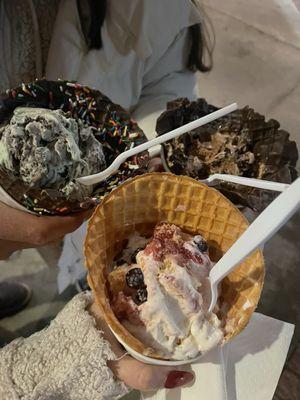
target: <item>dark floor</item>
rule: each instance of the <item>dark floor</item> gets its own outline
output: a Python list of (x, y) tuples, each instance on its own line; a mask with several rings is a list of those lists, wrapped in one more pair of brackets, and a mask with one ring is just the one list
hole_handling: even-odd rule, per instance
[(299, 369), (300, 361), (300, 348), (299, 346), (294, 352), (287, 363), (281, 376), (274, 398), (274, 400), (299, 400), (300, 396), (300, 367)]

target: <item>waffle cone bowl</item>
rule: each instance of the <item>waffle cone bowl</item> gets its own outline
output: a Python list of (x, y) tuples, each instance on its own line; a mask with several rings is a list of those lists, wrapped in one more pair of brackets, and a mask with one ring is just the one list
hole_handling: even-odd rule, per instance
[[(27, 84), (23, 84), (0, 94), (0, 145), (3, 153), (0, 158), (0, 201), (14, 208), (40, 215), (65, 215), (81, 211), (92, 206), (119, 184), (130, 178), (147, 170), (148, 158), (148, 152), (141, 153), (138, 157), (132, 157), (122, 164), (117, 173), (106, 180), (88, 189), (76, 183), (78, 175), (74, 175), (74, 169), (77, 161), (73, 159), (65, 139), (61, 134), (61, 128), (59, 124), (49, 130), (54, 134), (46, 139), (43, 132), (46, 123), (41, 110), (51, 112), (61, 112), (63, 116), (70, 126), (75, 123), (77, 128), (69, 134), (75, 137), (81, 156), (97, 142), (101, 145), (93, 155), (82, 160), (81, 164), (89, 165), (95, 173), (107, 168), (119, 154), (146, 141), (144, 133), (131, 118), (130, 114), (99, 91), (73, 82), (59, 80), (53, 81), (42, 79)], [(17, 122), (11, 123), (15, 113), (19, 107), (27, 110), (26, 119), (18, 118), (19, 132), (16, 136), (13, 129), (5, 134), (5, 130), (15, 126)], [(75, 189), (68, 193), (63, 189), (67, 182), (76, 184)], [(32, 133), (28, 127), (31, 122), (35, 123), (38, 118), (40, 126)], [(34, 117), (30, 117), (27, 112), (33, 108), (39, 110), (38, 117)], [(43, 157), (39, 156), (40, 151), (47, 151), (48, 162), (42, 161)], [(91, 132), (87, 142), (82, 134), (85, 128)], [(59, 153), (52, 149), (62, 147)], [(62, 159), (67, 159), (64, 165), (60, 164)], [(10, 162), (5, 161), (6, 151)], [(52, 170), (55, 174), (49, 179)], [(82, 175), (90, 174), (86, 170)], [(25, 176), (19, 172), (26, 171)]]
[[(249, 225), (245, 218), (232, 203), (216, 190), (185, 176), (177, 176), (166, 173), (150, 173), (133, 179), (120, 186), (108, 195), (97, 208), (89, 222), (85, 246), (86, 266), (89, 272), (89, 282), (98, 304), (101, 308), (106, 321), (119, 341), (135, 356), (141, 355), (140, 359), (145, 360), (146, 358), (160, 360), (164, 358), (153, 349), (146, 346), (128, 332), (124, 326), (117, 319), (110, 305), (108, 276), (115, 257), (122, 249), (125, 242), (132, 233), (137, 232), (146, 237), (152, 235), (155, 225), (159, 222), (165, 221), (177, 225), (184, 231), (191, 234), (201, 234), (208, 243), (210, 258), (215, 262), (225, 253)], [(224, 337), (223, 343), (227, 342), (242, 331), (247, 324), (259, 301), (264, 279), (264, 262), (262, 254), (258, 249), (237, 268), (222, 281), (218, 304), (219, 306), (218, 317), (223, 321)]]

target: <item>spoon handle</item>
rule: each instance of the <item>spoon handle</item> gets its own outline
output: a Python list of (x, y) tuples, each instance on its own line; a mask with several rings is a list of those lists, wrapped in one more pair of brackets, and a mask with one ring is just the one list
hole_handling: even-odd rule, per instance
[(250, 254), (256, 249), (264, 243), (280, 229), (285, 223), (297, 210), (300, 206), (300, 178), (298, 178), (265, 209), (255, 220), (231, 247), (215, 265), (210, 272), (210, 280), (212, 285), (216, 285)]
[(260, 179), (238, 176), (227, 174), (221, 174), (217, 173), (210, 176), (206, 179), (201, 182), (208, 183), (213, 183), (216, 181), (224, 181), (238, 184), (257, 188), (269, 190), (282, 192), (287, 189), (290, 185), (288, 184), (271, 181), (264, 180)]

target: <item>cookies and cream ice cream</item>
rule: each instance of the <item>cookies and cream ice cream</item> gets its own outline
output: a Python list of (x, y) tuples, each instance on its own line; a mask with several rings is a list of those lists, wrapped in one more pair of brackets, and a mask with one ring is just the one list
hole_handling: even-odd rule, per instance
[[(177, 226), (166, 223), (157, 224), (152, 238), (145, 240), (136, 235), (130, 239), (125, 250), (116, 262), (116, 266), (108, 278), (111, 294), (111, 304), (116, 316), (126, 328), (130, 332), (144, 344), (156, 350), (166, 358), (181, 360), (195, 357), (201, 353), (206, 352), (221, 342), (223, 338), (221, 323), (214, 313), (208, 315), (206, 312), (209, 300), (208, 274), (213, 265), (209, 257), (207, 244), (200, 235), (192, 236), (184, 233)], [(133, 243), (139, 244), (137, 250)]]
[(9, 124), (0, 128), (0, 166), (11, 172), (31, 188), (45, 188), (58, 189), (69, 199), (81, 200), (91, 194), (93, 188), (80, 185), (75, 181), (78, 177), (95, 173), (105, 169), (106, 165), (102, 144), (93, 136), (93, 128), (84, 124), (80, 119), (76, 120), (60, 110), (53, 110), (41, 108), (19, 107), (14, 110)]

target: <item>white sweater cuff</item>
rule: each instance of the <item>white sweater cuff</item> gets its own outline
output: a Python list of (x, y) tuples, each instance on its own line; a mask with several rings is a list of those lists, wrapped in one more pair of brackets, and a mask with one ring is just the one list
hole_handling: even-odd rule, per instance
[(75, 400), (106, 399), (118, 399), (128, 392), (127, 385), (115, 379), (111, 371), (106, 365), (106, 361), (116, 359), (108, 342), (102, 338), (101, 332), (96, 329), (94, 319), (85, 309), (92, 299), (91, 293), (81, 293), (72, 299), (50, 324), (50, 326), (26, 339), (20, 338), (15, 340), (0, 351), (0, 399), (44, 400), (53, 399)]

